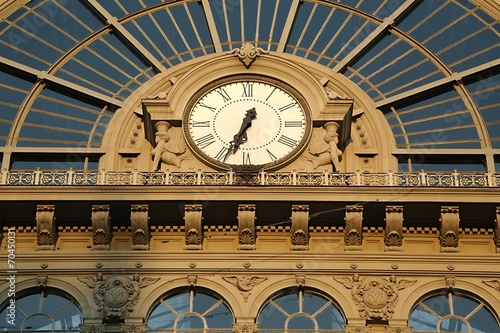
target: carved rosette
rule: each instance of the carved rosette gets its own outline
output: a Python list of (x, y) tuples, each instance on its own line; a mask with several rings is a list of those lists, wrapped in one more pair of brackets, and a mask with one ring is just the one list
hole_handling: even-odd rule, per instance
[(109, 250), (111, 241), (111, 224), (109, 215), (110, 209), (110, 205), (92, 205), (92, 217), (93, 239), (93, 243), (92, 250)]
[(459, 210), (458, 206), (441, 206), (440, 231), (440, 243), (442, 252), (459, 252), (459, 220)]
[(138, 205), (132, 205), (131, 210), (132, 237), (132, 250), (148, 250), (149, 248), (150, 237), (149, 230), (149, 219), (148, 212), (149, 206), (146, 204), (140, 204)]
[(292, 224), (291, 229), (291, 250), (308, 250), (309, 238), (308, 230), (309, 228), (309, 205), (292, 205), (292, 213), (291, 220)]
[(57, 239), (57, 229), (55, 221), (55, 205), (37, 205), (36, 213), (37, 233), (37, 250), (54, 250)]
[(402, 251), (402, 242), (403, 212), (403, 206), (386, 206), (386, 216), (385, 220), (386, 222), (384, 244), (385, 242), (385, 251)]
[(114, 275), (105, 277), (100, 273), (95, 276), (90, 276), (83, 278), (78, 277), (78, 280), (84, 283), (89, 287), (94, 289), (94, 299), (102, 318), (106, 319), (119, 318), (121, 319), (127, 316), (129, 312), (132, 312), (135, 305), (139, 299), (140, 289), (157, 282), (160, 278), (152, 278), (148, 277), (140, 278), (138, 274), (134, 274), (132, 278)]
[(232, 332), (235, 333), (257, 333), (258, 331), (258, 324), (235, 324), (237, 323), (233, 324)]
[(230, 51), (228, 54), (232, 54), (238, 58), (244, 65), (248, 70), (253, 63), (257, 58), (263, 54), (267, 54), (268, 52), (259, 47), (255, 47), (255, 46), (249, 43), (244, 43), (241, 48), (236, 48)]
[(202, 228), (202, 204), (191, 204), (189, 205), (185, 205), (185, 214), (184, 218), (185, 222), (185, 228), (186, 232), (185, 237), (185, 250), (202, 250), (202, 241), (203, 237)]
[(240, 204), (238, 207), (238, 250), (253, 250), (256, 248), (255, 223), (255, 219), (256, 208), (255, 204)]
[(398, 300), (398, 291), (413, 285), (417, 280), (401, 280), (397, 281), (395, 276), (392, 276), (388, 279), (375, 277), (367, 278), (361, 280), (356, 273), (352, 279), (346, 278), (333, 278), (338, 282), (344, 285), (347, 289), (351, 289), (351, 295), (358, 308), (361, 317), (368, 319), (379, 320), (388, 320), (391, 318)]
[(363, 211), (363, 207), (358, 205), (346, 205), (345, 220), (346, 225), (344, 233), (345, 250), (351, 250), (358, 251), (362, 250), (362, 229)]

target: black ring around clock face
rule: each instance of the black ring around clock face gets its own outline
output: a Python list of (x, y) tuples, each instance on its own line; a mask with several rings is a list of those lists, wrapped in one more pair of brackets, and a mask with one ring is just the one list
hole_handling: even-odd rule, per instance
[(215, 81), (199, 90), (188, 103), (183, 119), (183, 127), (188, 144), (197, 155), (210, 164), (219, 168), (253, 170), (276, 168), (289, 162), (303, 150), (310, 137), (311, 131), (310, 113), (304, 99), (295, 89), (281, 81), (264, 76), (252, 75), (240, 75), (223, 78)]

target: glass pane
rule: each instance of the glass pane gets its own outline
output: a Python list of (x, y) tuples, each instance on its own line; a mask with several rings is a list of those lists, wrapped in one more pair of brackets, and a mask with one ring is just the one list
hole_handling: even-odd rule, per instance
[(23, 327), (23, 331), (50, 331), (53, 329), (53, 325), (51, 319), (50, 321), (50, 317), (43, 315), (35, 315), (35, 316), (28, 318), (24, 323)]
[(470, 332), (468, 327), (465, 321), (459, 318), (446, 318), (441, 322), (440, 327), (440, 331), (443, 332)]
[(288, 317), (283, 313), (276, 308), (273, 304), (267, 304), (262, 311), (259, 316), (259, 328), (264, 329), (282, 329), (285, 327), (285, 323)]
[(434, 314), (430, 313), (427, 309), (419, 305), (415, 309), (410, 316), (409, 322), (409, 326), (411, 326), (415, 332), (432, 332), (436, 330), (438, 322), (438, 318)]
[(288, 323), (288, 329), (313, 329), (315, 328), (314, 323), (312, 319), (308, 317), (299, 315), (299, 316), (292, 317)]
[(203, 321), (200, 317), (193, 315), (186, 315), (182, 317), (181, 317), (177, 323), (177, 328), (181, 329), (190, 328), (198, 328), (203, 329), (204, 325)]

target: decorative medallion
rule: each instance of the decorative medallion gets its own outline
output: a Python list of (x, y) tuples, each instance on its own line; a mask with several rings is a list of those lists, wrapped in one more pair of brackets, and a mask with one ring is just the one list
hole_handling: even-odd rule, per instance
[(128, 313), (133, 311), (133, 306), (137, 303), (141, 289), (149, 285), (157, 282), (160, 278), (152, 278), (148, 277), (140, 278), (138, 274), (134, 274), (132, 278), (124, 276), (117, 276), (113, 275), (105, 278), (100, 272), (95, 276), (90, 276), (83, 278), (78, 277), (78, 280), (84, 283), (89, 287), (94, 289), (94, 299), (98, 307), (98, 310), (103, 318), (121, 318), (126, 317)]
[(372, 277), (360, 280), (359, 275), (355, 274), (352, 279), (348, 278), (333, 278), (338, 282), (344, 285), (348, 289), (352, 289), (351, 294), (358, 308), (360, 314), (364, 319), (387, 320), (391, 318), (398, 299), (398, 291), (413, 285), (417, 280), (401, 280), (396, 282), (396, 276), (392, 276), (388, 279)]

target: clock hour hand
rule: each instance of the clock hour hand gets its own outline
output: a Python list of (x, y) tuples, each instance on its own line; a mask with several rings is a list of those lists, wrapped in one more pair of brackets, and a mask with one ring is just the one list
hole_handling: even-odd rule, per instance
[(224, 159), (224, 163), (228, 158), (229, 156), (236, 153), (240, 145), (245, 143), (247, 140), (247, 135), (246, 131), (252, 124), (252, 120), (256, 118), (257, 114), (255, 108), (250, 108), (252, 109), (247, 110), (244, 118), (243, 119), (242, 124), (238, 133), (234, 135), (233, 139), (230, 143), (228, 150)]

